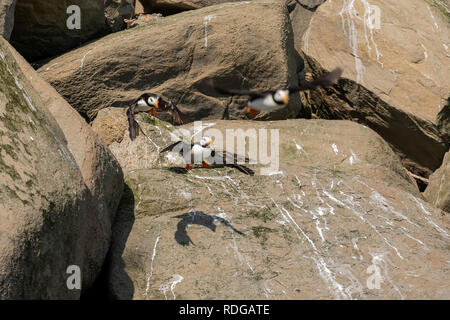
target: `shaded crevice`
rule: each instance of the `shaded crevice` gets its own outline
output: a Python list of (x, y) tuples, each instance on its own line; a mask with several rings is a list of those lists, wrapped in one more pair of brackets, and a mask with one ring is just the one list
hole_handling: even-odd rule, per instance
[(80, 298), (82, 300), (114, 300), (121, 299), (131, 300), (134, 295), (134, 286), (132, 281), (125, 269), (125, 263), (122, 257), (129, 236), (133, 227), (135, 219), (134, 206), (135, 208), (134, 194), (131, 188), (125, 183), (123, 194), (118, 209), (117, 215), (112, 228), (112, 232), (110, 248), (108, 252), (101, 270), (91, 287), (83, 291)]
[(168, 16), (180, 13), (185, 11), (194, 10), (198, 8), (185, 4), (181, 3), (175, 4), (155, 4), (153, 0), (139, 0), (141, 6), (136, 6), (136, 14), (150, 14), (159, 13), (164, 16)]
[[(374, 93), (363, 86), (349, 79), (341, 78), (337, 84), (328, 88), (305, 92), (304, 107), (310, 110), (312, 118), (335, 120), (350, 120), (368, 126), (379, 134), (391, 147), (400, 158), (404, 167), (409, 171), (420, 177), (426, 178), (439, 167), (448, 148), (436, 125), (392, 106), (385, 102)], [(305, 64), (305, 70), (301, 75), (299, 81), (303, 81), (307, 71), (314, 79), (326, 71), (314, 59), (301, 52), (300, 57)], [(422, 190), (426, 187), (422, 179), (418, 184)]]

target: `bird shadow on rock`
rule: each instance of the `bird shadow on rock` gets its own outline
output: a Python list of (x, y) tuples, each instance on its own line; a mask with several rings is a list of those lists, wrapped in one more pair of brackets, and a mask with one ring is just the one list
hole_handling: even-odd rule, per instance
[(131, 279), (125, 270), (125, 263), (122, 257), (129, 236), (135, 221), (135, 217), (134, 208), (135, 204), (133, 191), (125, 184), (123, 193), (112, 228), (112, 235), (110, 248), (106, 257), (101, 271), (99, 275), (92, 286), (83, 294), (81, 298), (87, 300), (129, 300), (133, 299), (135, 289)]
[(233, 230), (235, 232), (241, 235), (245, 236), (245, 234), (232, 226), (230, 222), (223, 218), (218, 216), (205, 214), (204, 212), (200, 211), (192, 211), (181, 215), (176, 216), (172, 217), (175, 218), (181, 219), (177, 225), (177, 230), (175, 233), (175, 238), (176, 242), (183, 246), (187, 246), (191, 243), (195, 245), (191, 239), (188, 235), (186, 230), (187, 226), (193, 224), (200, 225), (206, 227), (215, 233), (217, 227), (214, 222), (217, 221)]

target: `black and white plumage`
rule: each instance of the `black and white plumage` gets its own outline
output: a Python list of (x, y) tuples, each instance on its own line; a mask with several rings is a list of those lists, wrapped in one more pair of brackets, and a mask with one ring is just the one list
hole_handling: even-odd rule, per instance
[(222, 94), (244, 96), (249, 96), (248, 105), (244, 112), (254, 115), (262, 111), (271, 111), (279, 109), (287, 105), (289, 101), (289, 95), (296, 92), (327, 87), (336, 83), (342, 74), (342, 69), (337, 68), (332, 71), (324, 74), (318, 78), (310, 82), (306, 82), (297, 87), (291, 87), (287, 89), (272, 90), (259, 92), (250, 90), (243, 90), (225, 89), (214, 86), (214, 89), (218, 92)]
[(184, 123), (184, 115), (176, 106), (172, 101), (164, 97), (151, 93), (144, 93), (137, 99), (134, 102), (127, 110), (127, 114), (129, 125), (130, 140), (134, 140), (139, 134), (140, 127), (138, 123), (135, 119), (134, 115), (140, 112), (148, 112), (152, 114), (157, 114), (158, 111), (163, 112), (169, 112), (172, 116), (172, 122), (176, 125), (180, 125)]
[(189, 170), (193, 168), (193, 165), (200, 164), (205, 168), (209, 168), (214, 165), (220, 165), (233, 167), (248, 175), (254, 175), (254, 171), (238, 163), (241, 162), (249, 163), (249, 159), (245, 157), (239, 156), (236, 154), (224, 151), (218, 151), (212, 148), (211, 145), (214, 140), (209, 137), (205, 136), (198, 142), (188, 144), (182, 141), (178, 141), (161, 150), (160, 154), (168, 151), (173, 152), (178, 152), (183, 158), (186, 164), (185, 168)]

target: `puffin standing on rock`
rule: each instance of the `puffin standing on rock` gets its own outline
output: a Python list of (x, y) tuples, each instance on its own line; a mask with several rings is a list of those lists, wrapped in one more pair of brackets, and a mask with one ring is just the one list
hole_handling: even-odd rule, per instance
[(172, 123), (175, 125), (180, 125), (184, 123), (185, 116), (176, 106), (172, 101), (164, 97), (162, 97), (152, 93), (144, 93), (137, 99), (134, 102), (127, 110), (126, 112), (129, 124), (129, 129), (130, 139), (133, 140), (139, 135), (140, 128), (138, 123), (135, 119), (134, 115), (140, 112), (148, 112), (154, 115), (159, 111), (164, 112), (169, 112), (172, 116)]
[(172, 144), (160, 151), (160, 154), (169, 151), (178, 152), (183, 158), (186, 164), (185, 169), (191, 170), (196, 163), (197, 162), (201, 161), (203, 168), (211, 168), (211, 166), (217, 164), (215, 160), (219, 160), (220, 165), (233, 167), (248, 175), (254, 175), (254, 171), (242, 165), (238, 164), (238, 159), (242, 158), (248, 164), (250, 159), (241, 157), (235, 154), (224, 151), (217, 151), (211, 148), (211, 145), (215, 140), (205, 135), (199, 142), (192, 143), (190, 145), (182, 141), (178, 141)]
[(219, 93), (228, 95), (249, 96), (250, 98), (247, 106), (243, 111), (253, 116), (263, 111), (266, 112), (279, 109), (287, 105), (289, 101), (289, 95), (296, 92), (316, 89), (322, 87), (322, 88), (330, 86), (336, 83), (339, 79), (342, 73), (342, 69), (337, 68), (332, 71), (324, 74), (315, 80), (310, 82), (306, 82), (298, 87), (291, 87), (287, 89), (283, 89), (272, 91), (267, 91), (261, 92), (246, 90), (231, 90), (219, 88), (213, 85), (214, 89)]

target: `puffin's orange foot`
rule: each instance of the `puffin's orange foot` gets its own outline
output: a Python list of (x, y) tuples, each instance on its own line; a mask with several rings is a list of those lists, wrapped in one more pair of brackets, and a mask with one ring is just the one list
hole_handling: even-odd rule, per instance
[(192, 168), (194, 167), (189, 164), (188, 163), (185, 167), (186, 170), (189, 170), (194, 169)]
[(211, 168), (211, 166), (205, 162), (203, 160), (202, 165), (202, 167), (205, 168)]
[(243, 113), (246, 114), (250, 113), (251, 109), (251, 108), (252, 107), (248, 106), (244, 108)]
[(153, 108), (149, 110), (149, 113), (153, 114), (151, 115), (156, 115), (157, 113), (157, 111)]
[(254, 116), (260, 113), (260, 111), (255, 109), (253, 109), (249, 106), (247, 106), (244, 110), (244, 114), (249, 114), (250, 116)]

